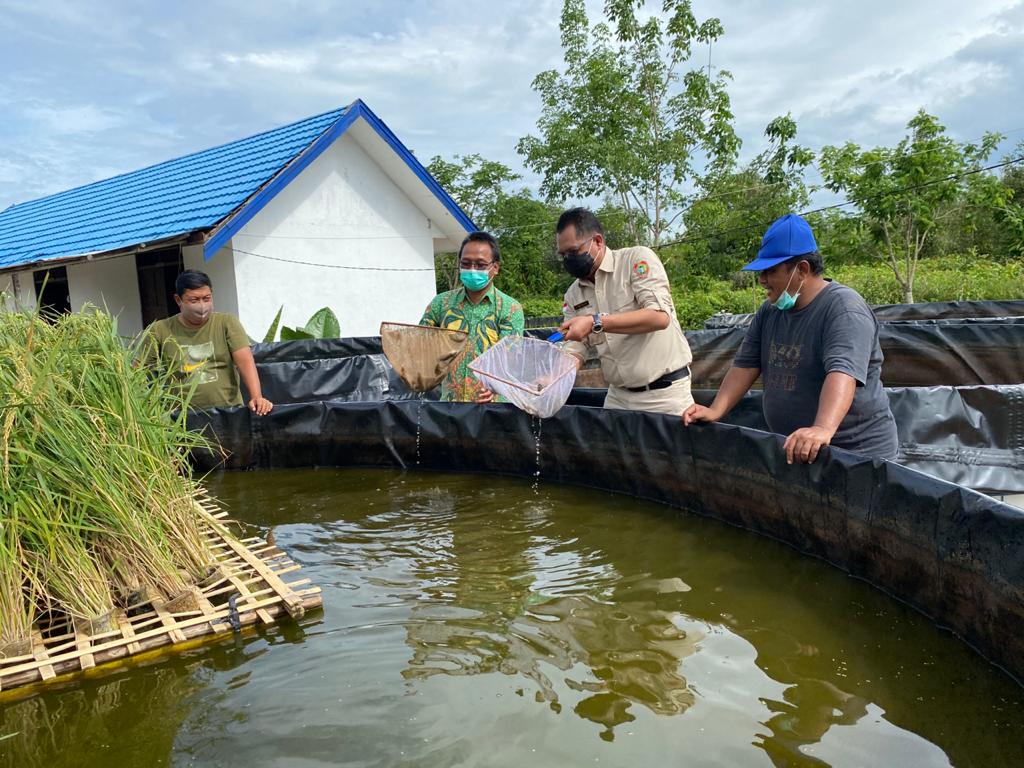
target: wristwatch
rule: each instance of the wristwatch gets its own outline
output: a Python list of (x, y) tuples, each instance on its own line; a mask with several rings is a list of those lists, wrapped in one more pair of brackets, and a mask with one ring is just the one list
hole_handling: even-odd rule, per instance
[(593, 324), (592, 333), (598, 333), (603, 332), (602, 314), (596, 314), (596, 313), (592, 315), (593, 320)]

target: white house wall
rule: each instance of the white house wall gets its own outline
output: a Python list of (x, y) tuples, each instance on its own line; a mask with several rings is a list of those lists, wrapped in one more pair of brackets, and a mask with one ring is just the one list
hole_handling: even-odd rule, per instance
[(67, 265), (68, 286), (72, 310), (78, 312), (84, 305), (89, 304), (106, 309), (117, 318), (118, 333), (122, 336), (134, 337), (142, 331), (142, 314), (135, 258), (131, 255), (117, 258), (80, 262)]
[(3, 297), (3, 304), (0, 304), (0, 308), (14, 309), (19, 307), (29, 309), (34, 308), (36, 304), (36, 298), (32, 272), (28, 270), (11, 272), (0, 275), (0, 293)]
[[(234, 236), (232, 242), (239, 317), (251, 337), (261, 338), (283, 303), (282, 324), (300, 326), (320, 307), (329, 306), (338, 316), (343, 336), (377, 335), (381, 320), (416, 323), (435, 292), (433, 261), (433, 232), (430, 221), (350, 136), (344, 134), (290, 183)], [(226, 246), (206, 266), (232, 257)], [(413, 271), (376, 271), (382, 268)]]
[[(213, 287), (214, 299), (214, 307), (216, 311), (239, 315), (234, 265), (230, 242), (211, 261), (204, 261), (202, 246), (185, 246), (182, 250), (182, 258), (185, 269), (192, 269), (204, 272), (209, 276)], [(253, 339), (261, 340), (264, 332), (246, 326), (246, 330)]]

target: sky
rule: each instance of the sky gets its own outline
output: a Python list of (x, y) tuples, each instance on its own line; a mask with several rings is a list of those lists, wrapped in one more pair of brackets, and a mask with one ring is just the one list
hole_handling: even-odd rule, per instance
[[(535, 189), (540, 179), (526, 171), (514, 148), (519, 138), (535, 131), (541, 103), (530, 86), (537, 73), (562, 66), (558, 24), (561, 0), (366, 0), (114, 2), (110, 0), (0, 0), (0, 208), (173, 158), (329, 110), (361, 97), (425, 164), (432, 157), (479, 153), (523, 173), (522, 184)], [(894, 144), (903, 136), (905, 124), (921, 106), (937, 115), (958, 140), (977, 140), (986, 130), (1008, 133), (999, 155), (1009, 154), (1024, 137), (1024, 3), (1013, 0), (864, 0), (854, 3), (825, 0), (693, 0), (698, 18), (719, 17), (726, 34), (711, 50), (712, 67), (732, 72), (730, 95), (745, 158), (764, 148), (763, 129), (772, 117), (790, 112), (797, 121), (800, 143), (813, 149), (850, 140), (862, 145)], [(603, 2), (587, 2), (592, 22), (601, 18)], [(707, 49), (695, 55), (695, 65), (707, 65)]]

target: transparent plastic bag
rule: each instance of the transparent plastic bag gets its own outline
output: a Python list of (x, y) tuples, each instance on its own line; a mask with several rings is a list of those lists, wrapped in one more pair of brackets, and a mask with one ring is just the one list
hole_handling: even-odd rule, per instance
[(504, 338), (470, 363), (469, 367), (485, 387), (499, 394), (529, 414), (543, 418), (551, 417), (565, 404), (574, 383), (577, 366), (576, 359), (554, 344), (544, 340), (527, 337), (510, 336)]
[(383, 351), (388, 360), (412, 391), (426, 392), (439, 385), (453, 364), (466, 347), (469, 336), (467, 332), (435, 327), (385, 322), (379, 327)]

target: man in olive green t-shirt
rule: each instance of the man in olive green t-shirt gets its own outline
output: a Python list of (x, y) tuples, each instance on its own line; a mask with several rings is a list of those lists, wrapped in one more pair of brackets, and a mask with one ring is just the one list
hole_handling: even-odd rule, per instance
[(150, 367), (165, 366), (184, 389), (196, 385), (189, 406), (200, 409), (243, 405), (239, 384), (239, 373), (251, 398), (247, 406), (260, 417), (271, 411), (273, 404), (263, 396), (248, 337), (238, 319), (229, 314), (213, 312), (212, 282), (205, 273), (187, 269), (176, 280), (174, 298), (180, 309), (180, 314), (153, 323), (146, 329), (140, 361)]

